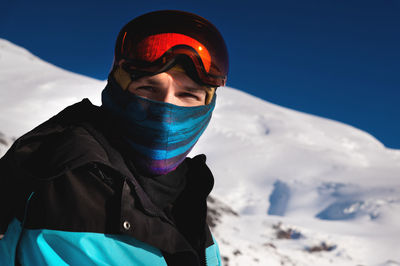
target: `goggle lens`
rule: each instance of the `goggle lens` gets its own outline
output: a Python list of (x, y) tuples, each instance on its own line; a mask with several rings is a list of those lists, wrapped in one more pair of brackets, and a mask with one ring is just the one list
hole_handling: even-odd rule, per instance
[(204, 68), (207, 73), (209, 73), (211, 64), (211, 57), (209, 52), (205, 46), (196, 40), (188, 36), (182, 34), (176, 33), (162, 33), (160, 34), (152, 35), (141, 41), (137, 46), (138, 55), (138, 59), (151, 63), (162, 57), (166, 52), (174, 48), (174, 47), (185, 46), (194, 50), (200, 58)]

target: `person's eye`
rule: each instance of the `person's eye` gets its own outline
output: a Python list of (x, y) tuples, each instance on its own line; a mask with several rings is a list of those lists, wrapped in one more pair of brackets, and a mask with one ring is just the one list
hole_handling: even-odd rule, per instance
[(198, 95), (191, 93), (184, 92), (186, 93), (181, 93), (180, 96), (184, 98), (190, 98), (196, 100), (200, 100), (200, 97)]
[(136, 90), (143, 91), (154, 92), (155, 90), (155, 88), (150, 86), (141, 86), (137, 88), (136, 89)]

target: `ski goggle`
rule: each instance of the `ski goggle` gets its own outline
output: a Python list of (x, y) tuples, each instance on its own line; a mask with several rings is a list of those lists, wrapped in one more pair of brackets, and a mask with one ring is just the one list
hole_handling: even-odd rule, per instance
[[(127, 24), (121, 31), (118, 38), (115, 53), (115, 60), (125, 60), (124, 69), (131, 74), (139, 72), (154, 74), (164, 72), (177, 63), (182, 64), (188, 72), (192, 71), (201, 83), (212, 86), (225, 86), (228, 72), (228, 55), (224, 40), (216, 28), (208, 21), (198, 16), (188, 13), (176, 15), (176, 19), (174, 18), (175, 14), (167, 14), (167, 12), (154, 12), (138, 18)], [(162, 16), (166, 15), (165, 20)]]

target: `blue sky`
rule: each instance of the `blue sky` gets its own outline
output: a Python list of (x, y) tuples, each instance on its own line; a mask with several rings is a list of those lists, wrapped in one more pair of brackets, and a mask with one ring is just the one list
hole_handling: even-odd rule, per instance
[(344, 122), (366, 131), (373, 135), (388, 147), (400, 149), (400, 74), (400, 0), (364, 1), (311, 0), (297, 1), (282, 0), (278, 1), (217, 1), (106, 1), (56, 1), (2, 0), (0, 15), (0, 36), (26, 48), (43, 59), (68, 70), (100, 79), (106, 79), (112, 61), (114, 41), (121, 27), (132, 18), (150, 11), (162, 9), (178, 9), (196, 13), (208, 19), (219, 28), (225, 38), (230, 55), (230, 68), (228, 86), (240, 89), (274, 103), (294, 109)]

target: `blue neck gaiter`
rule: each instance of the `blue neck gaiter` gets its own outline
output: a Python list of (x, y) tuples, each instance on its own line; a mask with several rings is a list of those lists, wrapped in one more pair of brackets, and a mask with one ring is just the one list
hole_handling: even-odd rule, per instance
[(144, 174), (152, 176), (161, 175), (165, 174), (175, 169), (186, 157), (206, 128), (211, 118), (212, 113), (214, 109), (216, 100), (215, 94), (210, 104), (206, 105), (191, 107), (186, 107), (178, 106), (168, 103), (155, 101), (141, 97), (124, 90), (113, 80), (110, 80), (102, 93), (102, 106), (112, 112), (118, 120), (122, 130), (121, 134), (128, 145), (134, 158), (133, 161), (138, 170)]

